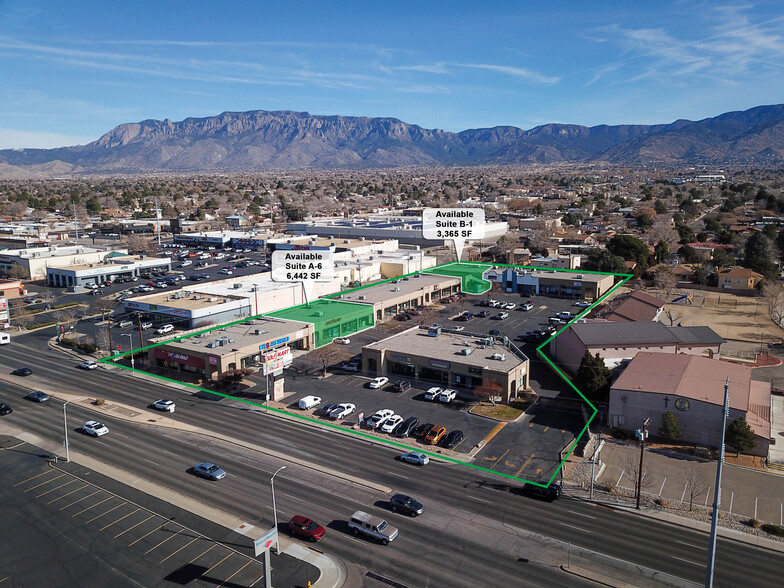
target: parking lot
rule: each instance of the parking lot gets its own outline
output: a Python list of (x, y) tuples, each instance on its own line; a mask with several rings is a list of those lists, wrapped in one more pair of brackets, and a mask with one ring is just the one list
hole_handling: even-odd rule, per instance
[[(307, 412), (317, 419), (334, 422), (322, 413), (325, 404), (354, 403), (358, 410), (339, 423), (356, 428), (360, 412), (366, 419), (379, 409), (390, 409), (405, 418), (413, 416), (420, 422), (445, 426), (448, 431), (459, 430), (464, 433), (464, 441), (453, 450), (465, 454), (483, 440), (489, 442), (477, 456), (476, 464), (516, 477), (527, 476), (538, 479), (552, 473), (558, 462), (561, 449), (571, 441), (584, 423), (581, 411), (570, 390), (535, 354), (535, 344), (521, 341), (521, 335), (528, 331), (542, 329), (548, 325), (548, 318), (566, 310), (578, 314), (584, 309), (574, 306), (574, 300), (556, 299), (545, 297), (522, 297), (516, 294), (494, 293), (490, 296), (470, 296), (438, 309), (434, 321), (442, 324), (446, 331), (462, 326), (467, 337), (473, 334), (485, 336), (494, 329), (520, 347), (531, 359), (532, 383), (537, 393), (548, 402), (538, 402), (520, 421), (497, 427), (497, 421), (470, 414), (468, 410), (475, 400), (470, 391), (458, 389), (458, 398), (452, 403), (425, 400), (424, 393), (436, 383), (410, 380), (412, 387), (402, 393), (394, 391), (395, 375), (380, 389), (371, 389), (368, 385), (372, 379), (340, 368), (341, 360), (329, 367), (326, 378), (306, 377), (287, 378), (287, 388), (298, 391), (286, 400), (289, 409), (296, 410), (298, 401), (305, 396), (314, 395), (322, 399), (321, 406)], [(358, 358), (363, 346), (415, 325), (412, 321), (392, 322), (351, 336), (349, 345), (335, 346), (345, 359)], [(503, 320), (478, 316), (467, 321), (458, 321), (453, 319), (466, 311), (477, 314), (486, 308), (479, 304), (487, 298), (516, 304), (517, 308), (507, 311), (509, 316)], [(311, 355), (296, 360), (295, 364), (312, 374), (319, 369), (320, 362)], [(429, 450), (438, 449), (415, 439), (407, 439), (408, 443)], [(533, 300), (534, 306), (530, 311), (518, 310), (526, 300)], [(401, 439), (374, 431), (370, 434), (397, 441)], [(537, 379), (534, 370), (546, 371), (547, 377)], [(487, 308), (493, 316), (502, 309)], [(541, 389), (537, 385), (540, 380), (546, 383), (547, 388)]]
[[(136, 585), (158, 585), (163, 581), (180, 585), (219, 586), (246, 586), (263, 585), (263, 562), (252, 557), (249, 540), (236, 535), (227, 542), (217, 542), (194, 528), (203, 527), (227, 537), (224, 530), (182, 511), (165, 515), (143, 503), (151, 499), (140, 494), (131, 499), (110, 490), (100, 482), (101, 477), (86, 470), (71, 474), (71, 464), (51, 466), (37, 454), (7, 451), (4, 455), (12, 476), (5, 476), (0, 488), (6, 515), (2, 542), (4, 554), (29, 554), (25, 557), (5, 558), (0, 564), (0, 582), (10, 580), (9, 585), (128, 585), (129, 578), (141, 579)], [(278, 564), (272, 574), (280, 573), (277, 583), (288, 585), (293, 581), (305, 582), (300, 571), (286, 569)], [(235, 548), (244, 543), (246, 548)], [(89, 571), (90, 579), (83, 577)]]

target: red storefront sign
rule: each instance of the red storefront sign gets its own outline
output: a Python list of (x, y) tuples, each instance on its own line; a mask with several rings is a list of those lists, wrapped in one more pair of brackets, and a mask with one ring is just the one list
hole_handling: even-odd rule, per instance
[(201, 357), (197, 357), (175, 352), (157, 348), (154, 351), (154, 357), (200, 369), (204, 369), (204, 359)]

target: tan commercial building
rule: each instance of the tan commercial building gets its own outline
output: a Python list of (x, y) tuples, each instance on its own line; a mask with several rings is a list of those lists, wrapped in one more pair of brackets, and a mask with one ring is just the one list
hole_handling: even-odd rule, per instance
[(461, 284), (461, 279), (457, 277), (443, 276), (428, 274), (417, 274), (341, 295), (337, 299), (350, 302), (372, 305), (374, 309), (376, 322), (387, 320), (414, 307), (428, 306), (441, 298), (459, 292)]
[(512, 343), (503, 344), (501, 338), (477, 338), (444, 333), (437, 329), (415, 327), (366, 346), (362, 349), (362, 367), (365, 374), (393, 377), (399, 376), (465, 391), (472, 392), (480, 387), (496, 391), (506, 404), (529, 387), (529, 359)]

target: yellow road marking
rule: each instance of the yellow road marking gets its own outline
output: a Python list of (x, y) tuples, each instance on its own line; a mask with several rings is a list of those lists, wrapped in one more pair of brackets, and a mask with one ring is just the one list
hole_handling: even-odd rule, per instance
[(169, 559), (171, 557), (175, 555), (199, 539), (201, 538), (199, 537), (195, 537), (189, 542), (168, 556), (163, 559), (160, 563), (162, 563)]
[(522, 472), (532, 460), (535, 454), (536, 453), (532, 453), (524, 463), (520, 469), (516, 472), (515, 477), (519, 477)]
[(548, 426), (550, 425), (546, 426), (543, 430), (543, 433), (546, 433), (550, 427)]
[(105, 530), (105, 529), (130, 516), (141, 510), (141, 507), (140, 507), (128, 514), (118, 519), (113, 522), (108, 524), (99, 530), (101, 531)]
[(73, 479), (69, 481), (64, 483), (59, 486), (54, 488), (35, 496), (36, 499), (40, 498), (46, 495), (47, 494), (59, 489), (63, 487), (76, 482), (78, 480), (74, 479)]
[(497, 465), (501, 460), (502, 459), (509, 453), (510, 449), (506, 449), (508, 450), (500, 457), (498, 459), (495, 464), (491, 465), (489, 469), (491, 469)]
[(509, 460), (504, 460), (504, 462), (505, 466), (511, 468), (515, 467), (515, 464), (508, 461)]
[(165, 539), (158, 544), (146, 552), (145, 551), (145, 555), (149, 554), (152, 551), (166, 542), (170, 540), (180, 534), (184, 529), (181, 529), (174, 534)]
[(159, 527), (157, 527), (152, 530), (146, 534), (129, 544), (129, 547), (134, 545), (143, 539), (155, 532), (161, 530), (165, 527), (166, 523), (165, 521), (164, 524)]
[(536, 474), (539, 475), (542, 473), (542, 469), (541, 468), (537, 468), (536, 470)]
[(60, 508), (60, 510), (63, 510), (88, 498), (102, 491), (100, 490), (95, 490), (94, 492), (71, 503), (67, 505)]
[(214, 544), (206, 550), (201, 554), (187, 563), (192, 563), (207, 553), (211, 550), (217, 545)]
[(85, 509), (74, 514), (72, 517), (76, 517), (76, 516), (85, 512), (113, 498), (114, 497), (110, 496), (105, 499)]
[(19, 486), (39, 477), (45, 475), (53, 473), (51, 471), (47, 471), (34, 476), (33, 476), (14, 485), (14, 487), (15, 487)]
[(483, 457), (484, 460), (493, 461), (495, 461), (500, 458), (498, 458), (494, 456), (490, 457)]
[(490, 431), (482, 441), (483, 444), (485, 444), (491, 440), (502, 429), (507, 425), (507, 422), (500, 422)]
[(115, 539), (135, 528), (149, 520), (155, 517), (155, 515), (150, 515), (149, 517), (127, 529), (118, 534), (113, 537)]
[(86, 484), (82, 486), (57, 498), (51, 500), (46, 504), (50, 504), (68, 496), (81, 490), (87, 487), (88, 485)]
[(235, 573), (228, 577), (218, 585), (217, 584), (216, 588), (219, 588), (229, 581), (254, 561), (255, 560), (248, 560), (245, 565), (238, 569)]
[(200, 577), (204, 576), (206, 574), (222, 563), (224, 561), (233, 555), (234, 554), (230, 553), (229, 554), (210, 568), (203, 573)]
[(128, 503), (126, 502), (116, 506), (101, 514), (97, 515), (91, 519), (90, 519), (84, 523), (88, 524), (93, 521), (121, 507), (126, 505)]
[(50, 480), (43, 482), (24, 491), (25, 493), (33, 490), (47, 484), (60, 478), (65, 476), (67, 474), (62, 474)]

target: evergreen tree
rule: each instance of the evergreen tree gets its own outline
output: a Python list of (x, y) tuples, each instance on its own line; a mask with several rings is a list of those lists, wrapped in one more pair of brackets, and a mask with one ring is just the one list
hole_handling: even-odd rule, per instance
[(625, 260), (636, 261), (642, 271), (647, 270), (650, 253), (647, 245), (641, 240), (630, 235), (616, 235), (608, 242), (606, 247), (608, 251), (614, 255), (620, 256)]
[(660, 435), (665, 438), (674, 440), (680, 437), (681, 433), (677, 419), (672, 411), (667, 411), (662, 416), (661, 425), (659, 431)]
[(770, 258), (770, 245), (768, 239), (761, 233), (754, 233), (748, 239), (744, 248), (744, 257), (743, 266), (759, 273), (770, 279), (776, 279), (778, 273), (775, 265)]
[(622, 257), (614, 255), (605, 249), (596, 248), (591, 250), (582, 266), (585, 270), (612, 273), (624, 274), (629, 273)]
[(606, 401), (609, 394), (609, 390), (611, 381), (611, 373), (605, 364), (598, 352), (593, 357), (587, 349), (572, 383), (582, 392), (584, 396), (590, 400), (597, 401)]
[(727, 427), (725, 439), (726, 444), (734, 448), (739, 456), (740, 452), (752, 449), (757, 446), (756, 436), (750, 425), (746, 421), (745, 416), (740, 416), (738, 419), (731, 421)]
[(665, 240), (660, 240), (655, 247), (655, 251), (654, 255), (657, 263), (662, 263), (666, 257), (670, 254), (669, 247)]

